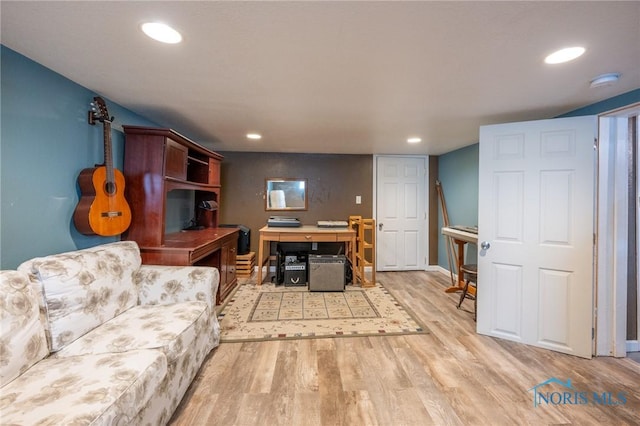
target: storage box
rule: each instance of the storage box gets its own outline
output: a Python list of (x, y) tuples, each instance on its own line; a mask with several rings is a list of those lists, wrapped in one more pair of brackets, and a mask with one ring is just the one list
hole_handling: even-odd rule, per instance
[(236, 255), (236, 275), (239, 277), (251, 277), (253, 271), (256, 264), (256, 259), (255, 252), (249, 252), (248, 254), (240, 255)]

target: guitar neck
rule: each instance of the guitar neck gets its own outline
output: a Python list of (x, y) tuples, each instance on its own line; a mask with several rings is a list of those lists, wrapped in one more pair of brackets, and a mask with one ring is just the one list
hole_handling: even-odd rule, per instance
[(103, 121), (104, 131), (104, 161), (106, 169), (106, 181), (109, 183), (113, 183), (115, 179), (114, 173), (111, 138), (111, 121), (106, 119)]

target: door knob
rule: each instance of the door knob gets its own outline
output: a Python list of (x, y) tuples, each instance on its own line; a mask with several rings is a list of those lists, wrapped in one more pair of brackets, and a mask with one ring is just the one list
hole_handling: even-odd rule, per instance
[(491, 246), (489, 242), (487, 241), (483, 241), (480, 246), (482, 248), (480, 249), (486, 250), (490, 249)]
[(383, 226), (383, 223), (380, 223), (378, 224), (379, 230), (382, 230)]

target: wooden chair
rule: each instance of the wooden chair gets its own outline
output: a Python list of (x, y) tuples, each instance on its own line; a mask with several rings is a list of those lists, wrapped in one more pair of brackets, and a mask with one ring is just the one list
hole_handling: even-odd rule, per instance
[(474, 300), (474, 322), (477, 318), (477, 264), (465, 264), (460, 267), (459, 273), (462, 274), (465, 280), (465, 284), (457, 307), (459, 309), (466, 298)]

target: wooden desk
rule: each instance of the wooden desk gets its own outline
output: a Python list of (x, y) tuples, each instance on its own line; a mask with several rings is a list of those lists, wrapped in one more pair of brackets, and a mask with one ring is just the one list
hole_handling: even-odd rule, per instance
[(350, 228), (321, 228), (314, 226), (305, 225), (300, 227), (272, 227), (266, 226), (260, 229), (259, 234), (258, 269), (257, 284), (261, 285), (263, 280), (262, 269), (266, 263), (269, 268), (270, 244), (272, 241), (281, 242), (343, 242), (345, 245), (345, 253), (354, 266), (354, 253), (356, 242), (356, 231)]
[[(443, 235), (450, 236), (457, 246), (457, 262), (458, 280), (457, 285), (453, 285), (445, 290), (448, 293), (462, 291), (464, 287), (464, 274), (460, 274), (460, 268), (464, 263), (464, 250), (465, 244), (470, 243), (477, 245), (478, 237), (477, 233), (468, 232), (450, 227), (443, 227), (441, 231)], [(472, 288), (468, 289), (471, 294), (475, 294)]]

